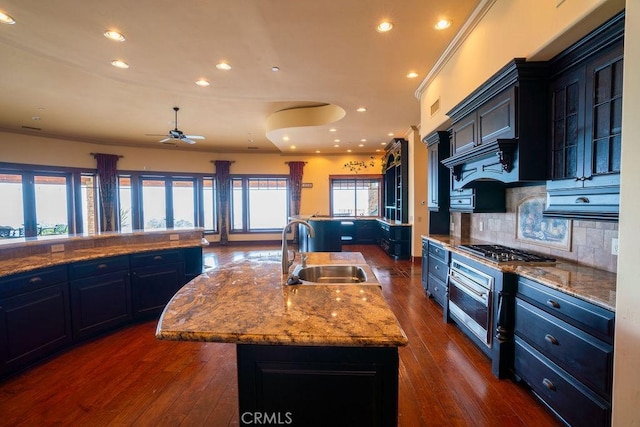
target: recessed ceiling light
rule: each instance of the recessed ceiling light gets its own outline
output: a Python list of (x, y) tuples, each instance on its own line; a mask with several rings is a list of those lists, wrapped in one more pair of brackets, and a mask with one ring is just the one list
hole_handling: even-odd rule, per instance
[(360, 107), (355, 111), (360, 112), (366, 112), (367, 110), (367, 108), (365, 107)]
[(350, 149), (349, 149), (346, 151), (350, 153), (353, 151)]
[(367, 140), (364, 138), (359, 141), (363, 142), (366, 142)]
[(388, 136), (394, 136), (394, 134), (395, 133), (392, 132), (388, 133)]
[(329, 132), (335, 132), (338, 130), (336, 128), (333, 128), (329, 129)]
[(339, 147), (339, 144), (334, 144), (334, 147), (337, 148)]
[(387, 143), (385, 142), (381, 142), (381, 145), (387, 145)]
[(321, 153), (321, 151), (320, 150), (316, 150), (315, 153)]
[(290, 148), (290, 149), (294, 150), (292, 149), (296, 149), (296, 146), (295, 145), (291, 145)]
[(364, 144), (360, 143), (362, 144), (357, 145), (360, 147), (364, 147)]
[(33, 116), (32, 119), (34, 121), (40, 121), (41, 119), (41, 117), (39, 116)]
[(200, 79), (196, 81), (195, 84), (202, 87), (206, 87), (210, 85), (210, 84), (207, 80), (203, 79)]
[(103, 33), (105, 37), (111, 40), (121, 42), (125, 41), (125, 39), (124, 35), (116, 31), (110, 30), (108, 30)]
[(287, 136), (283, 136), (283, 141), (289, 141), (289, 137)]
[(270, 69), (275, 72), (280, 71), (280, 68), (278, 66), (274, 66)]
[(231, 68), (231, 67), (227, 62), (221, 61), (216, 66), (217, 69), (222, 70), (230, 70)]
[(340, 141), (340, 139), (336, 139), (335, 138), (334, 143), (339, 143)]
[(414, 78), (418, 77), (418, 73), (412, 71), (407, 74), (407, 78), (413, 79)]
[(0, 11), (0, 22), (6, 24), (14, 24), (17, 22), (11, 16), (5, 13)]
[(451, 21), (447, 19), (442, 19), (438, 21), (435, 26), (435, 29), (439, 30), (443, 30), (451, 26)]
[(114, 60), (110, 63), (115, 67), (125, 69), (129, 68), (129, 64), (121, 60)]
[(390, 31), (393, 27), (393, 23), (392, 23), (389, 21), (382, 21), (377, 27), (377, 31), (380, 32), (386, 32)]

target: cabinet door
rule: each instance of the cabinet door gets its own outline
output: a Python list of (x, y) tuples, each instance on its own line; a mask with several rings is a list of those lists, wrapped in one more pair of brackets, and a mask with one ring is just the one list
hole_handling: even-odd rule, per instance
[(481, 144), (494, 141), (499, 138), (510, 139), (516, 137), (516, 127), (515, 122), (516, 118), (515, 103), (516, 97), (515, 93), (516, 89), (514, 86), (497, 95), (492, 99), (478, 109), (478, 139)]
[(177, 263), (173, 264), (168, 264), (137, 268), (132, 271), (131, 285), (133, 318), (141, 318), (160, 314), (168, 302), (180, 287), (184, 285), (185, 276), (184, 263)]
[(15, 370), (48, 355), (72, 341), (68, 288), (68, 283), (66, 282), (16, 295), (12, 297), (0, 300), (0, 356), (0, 374)]
[(584, 68), (579, 68), (555, 80), (551, 85), (552, 113), (551, 139), (552, 143), (552, 166), (551, 179), (556, 180), (567, 180), (562, 187), (581, 187), (581, 181), (577, 178), (583, 176), (583, 170), (584, 114), (585, 97), (584, 84)]
[(440, 166), (438, 154), (438, 148), (439, 144), (433, 144), (428, 147), (428, 159), (427, 157), (428, 165), (428, 210), (439, 210), (439, 176)]
[(75, 280), (70, 283), (71, 293), (71, 306), (74, 314), (72, 324), (75, 338), (86, 338), (128, 322), (132, 317), (130, 299), (129, 270)]
[(587, 65), (586, 74), (587, 78), (586, 83), (587, 103), (586, 111), (584, 175), (580, 178), (584, 181), (584, 187), (610, 185), (618, 185), (621, 159), (622, 86), (623, 78), (623, 53), (621, 45)]
[(477, 127), (476, 113), (474, 112), (452, 125), (451, 132), (451, 136), (452, 154), (458, 154), (472, 148), (477, 145), (476, 143), (477, 131), (476, 127)]

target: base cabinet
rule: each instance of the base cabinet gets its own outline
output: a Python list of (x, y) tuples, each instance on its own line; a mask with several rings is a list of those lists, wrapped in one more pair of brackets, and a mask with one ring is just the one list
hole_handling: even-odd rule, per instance
[(66, 266), (45, 269), (32, 273), (15, 275), (0, 281), (0, 374), (4, 374), (21, 368), (48, 355), (72, 342), (71, 317), (69, 302), (69, 287)]
[(159, 315), (171, 298), (185, 283), (185, 270), (184, 255), (182, 251), (167, 250), (153, 253), (131, 255), (131, 286), (133, 315), (136, 319)]
[(411, 257), (411, 225), (407, 224), (392, 224), (386, 221), (378, 220), (379, 227), (378, 240), (379, 246), (390, 256), (395, 259), (407, 259)]
[(422, 252), (423, 250), (422, 283), (428, 297), (432, 298), (441, 306), (446, 308), (447, 296), (447, 280), (449, 257), (449, 252), (441, 245), (437, 243), (423, 239)]
[(396, 426), (398, 413), (398, 349), (394, 347), (317, 347), (295, 346), (237, 345), (239, 405), (241, 425), (254, 424), (254, 415), (273, 417), (275, 425), (279, 419), (282, 424), (308, 426)]
[(129, 257), (125, 255), (92, 261), (76, 263), (69, 266), (70, 276), (70, 290), (71, 306), (73, 314), (72, 323), (74, 338), (79, 339), (87, 338), (102, 332), (127, 323), (132, 319), (129, 273)]
[(563, 420), (570, 425), (607, 426), (611, 424), (611, 404), (613, 369), (613, 345), (614, 313), (569, 295), (561, 293), (531, 280), (521, 277), (518, 282), (515, 313), (515, 348), (514, 369), (516, 377), (527, 383), (540, 399)]
[(202, 271), (202, 248), (194, 247), (109, 257), (46, 268), (0, 278), (0, 377), (11, 374), (72, 344), (128, 323), (133, 320), (159, 315), (175, 292)]

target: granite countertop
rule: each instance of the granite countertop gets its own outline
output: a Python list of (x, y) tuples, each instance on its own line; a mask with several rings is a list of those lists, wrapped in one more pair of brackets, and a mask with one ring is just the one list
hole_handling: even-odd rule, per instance
[[(11, 246), (4, 247), (0, 259), (0, 277), (26, 272), (43, 268), (108, 257), (168, 249), (196, 247), (202, 245), (202, 233), (199, 229), (192, 231), (168, 231), (164, 233), (159, 232), (122, 234), (113, 233), (107, 238), (103, 236), (71, 236), (67, 238), (59, 237), (54, 240), (46, 240), (21, 242), (12, 242)], [(51, 244), (64, 246), (65, 250), (60, 252), (52, 252), (50, 248)], [(171, 236), (178, 234), (182, 237), (178, 240), (171, 240)], [(41, 246), (35, 249), (35, 244)]]
[(609, 272), (595, 268), (561, 260), (553, 264), (538, 265), (528, 264), (508, 264), (498, 265), (479, 257), (472, 255), (456, 248), (462, 244), (483, 244), (492, 243), (475, 239), (468, 239), (447, 235), (424, 235), (421, 237), (444, 245), (448, 250), (471, 258), (488, 266), (507, 272), (516, 274), (538, 282), (557, 290), (584, 300), (608, 310), (615, 311), (616, 301), (616, 273)]
[[(280, 253), (276, 256), (255, 258), (229, 263), (216, 269), (207, 271), (191, 281), (178, 291), (166, 307), (158, 324), (156, 335), (159, 339), (254, 344), (327, 346), (394, 347), (406, 345), (408, 341), (396, 318), (384, 299), (381, 288), (377, 283), (368, 285), (352, 284), (285, 285), (287, 277), (281, 273)], [(306, 265), (347, 264), (367, 264), (361, 254), (350, 252), (310, 252)]]

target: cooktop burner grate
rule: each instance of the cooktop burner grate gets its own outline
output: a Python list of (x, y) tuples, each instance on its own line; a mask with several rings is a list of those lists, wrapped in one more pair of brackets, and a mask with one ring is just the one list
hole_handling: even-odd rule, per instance
[(460, 249), (480, 257), (496, 262), (555, 262), (557, 259), (526, 251), (501, 245), (487, 244), (470, 244), (468, 245), (462, 245), (458, 246)]

